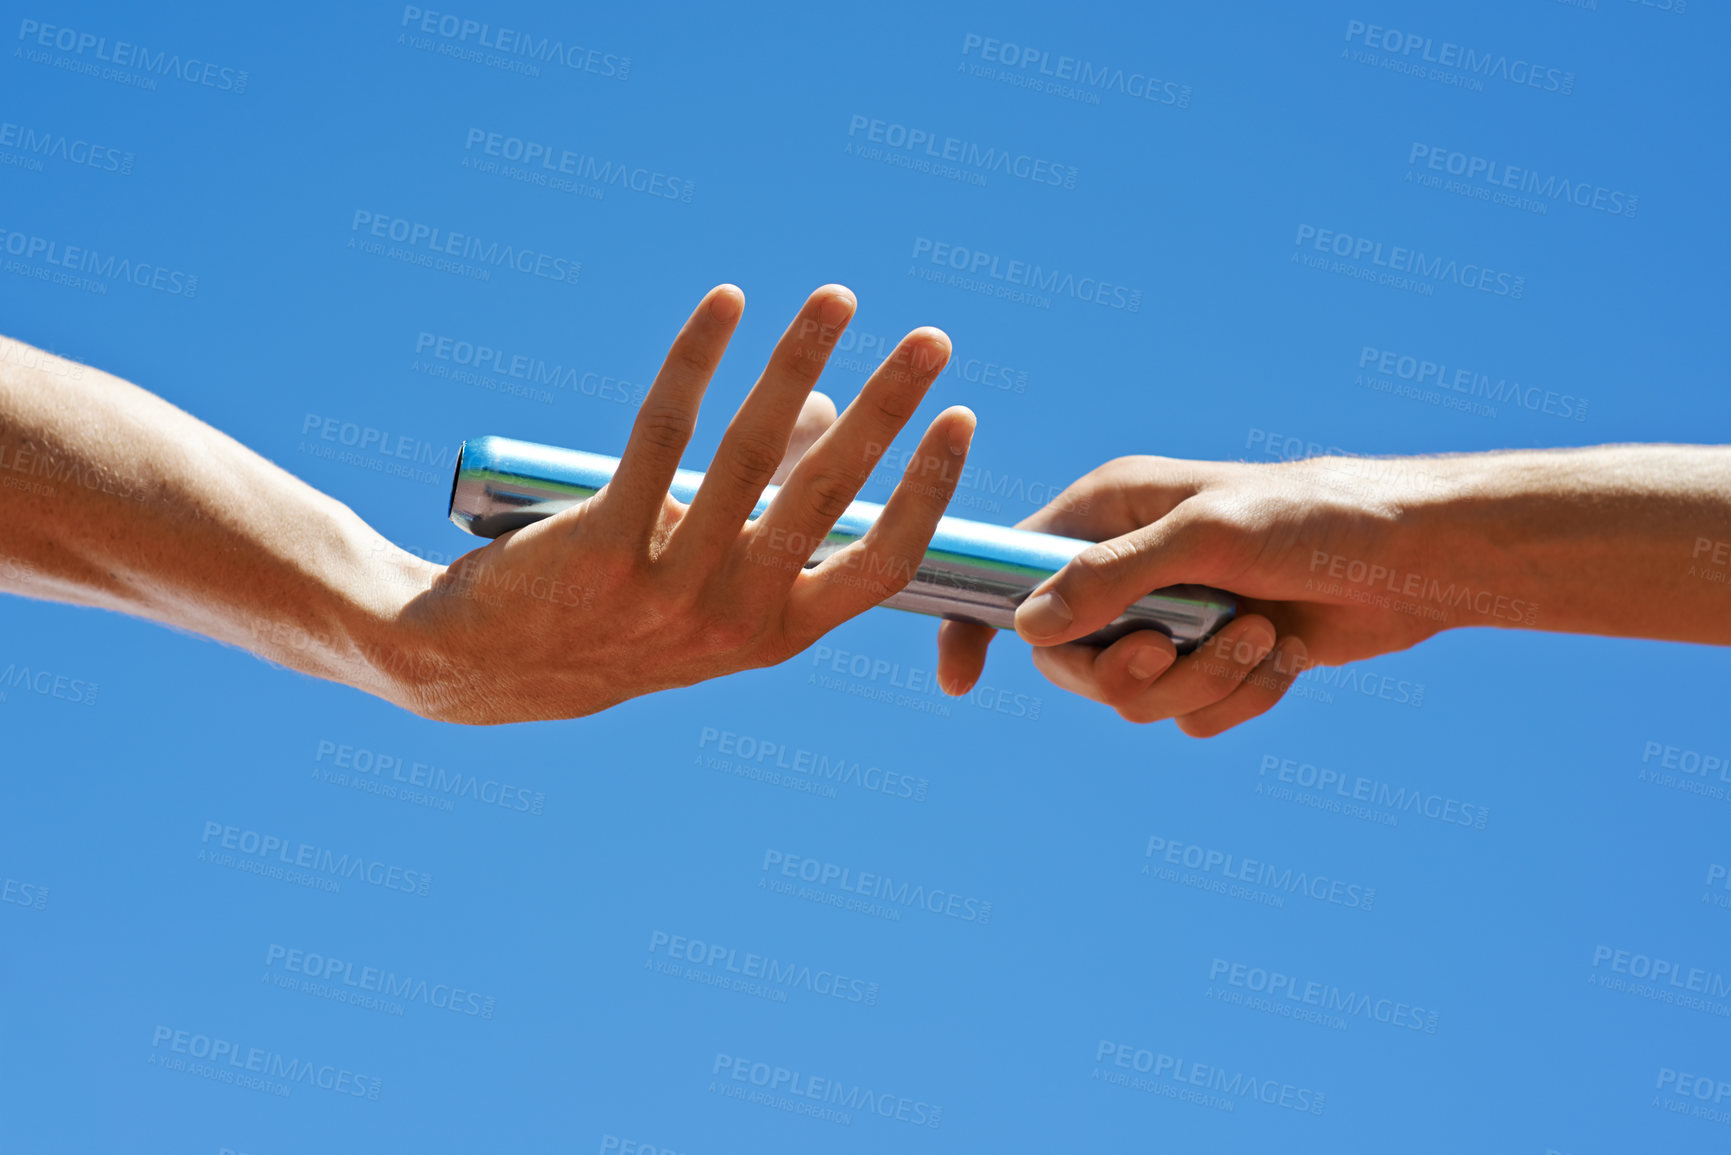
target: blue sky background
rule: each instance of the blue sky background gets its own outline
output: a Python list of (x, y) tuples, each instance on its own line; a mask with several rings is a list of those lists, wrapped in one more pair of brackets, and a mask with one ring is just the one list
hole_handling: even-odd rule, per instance
[[(994, 646), (981, 695), (956, 703), (921, 688), (936, 660), (930, 619), (874, 610), (784, 666), (629, 703), (589, 720), (479, 730), (437, 724), (199, 639), (107, 613), (0, 600), (0, 662), (99, 686), (89, 704), (6, 687), (0, 805), (0, 1148), (9, 1151), (678, 1151), (1716, 1151), (1731, 1141), (1731, 1101), (1690, 1097), (1731, 1083), (1730, 779), (1681, 769), (1731, 757), (1726, 654), (1703, 647), (1472, 629), (1306, 681), (1274, 713), (1207, 743), (1127, 722), (1045, 683), (1014, 638)], [(954, 513), (1008, 524), (1087, 469), (1121, 453), (1266, 460), (1271, 440), (1379, 454), (1638, 441), (1724, 441), (1727, 423), (1726, 13), (1713, 5), (1512, 3), (1165, 6), (1080, 13), (1049, 5), (677, 11), (514, 4), (455, 15), (594, 49), (594, 70), (508, 71), (437, 52), (450, 42), (391, 5), (141, 11), (89, 3), (6, 7), (0, 122), (130, 153), (129, 173), (0, 146), (1, 228), (196, 274), (195, 297), (112, 282), (102, 294), (36, 280), (22, 256), (0, 278), (6, 332), (148, 386), (353, 507), (394, 541), (443, 561), (474, 544), (444, 520), (448, 455), (463, 438), (492, 432), (617, 454), (642, 387), (696, 298), (718, 281), (741, 284), (748, 308), (685, 464), (701, 469), (791, 311), (820, 282), (850, 285), (867, 338), (941, 325), (958, 358), (921, 415), (964, 402), (981, 417), (973, 458), (998, 487), (965, 486)], [(477, 282), (349, 247), (358, 210), (581, 261), (575, 285), (500, 270)], [(432, 875), (425, 896), (347, 881), (333, 894), (199, 860), (211, 822)], [(923, 279), (922, 238), (1139, 289), (1135, 313), (1059, 296), (1041, 308)], [(1520, 299), (1437, 282), (1428, 296), (1303, 266), (1305, 225), (1520, 276)], [(689, 202), (606, 185), (599, 199), (464, 167), (472, 130), (520, 137), (689, 183)], [(1359, 378), (1366, 346), (1588, 400), (1582, 420), (1500, 404), (1479, 414), (1379, 391)], [(1276, 908), (1160, 878), (1152, 837), (1374, 888), (1370, 910), (1290, 895)], [(989, 921), (905, 909), (893, 921), (775, 892), (772, 851), (990, 902)], [(1415, 143), (1639, 197), (1633, 217), (1547, 199), (1543, 213), (1424, 186)], [(1073, 168), (1074, 188), (989, 173), (982, 186), (859, 156), (861, 116)], [(1274, 758), (1471, 804), (1483, 829), (1403, 813), (1392, 826), (1269, 795)], [(71, 70), (27, 28), (51, 24), (247, 73), (245, 92), (163, 77), (153, 91)], [(458, 796), (441, 810), (335, 784), (325, 742), (519, 788), (538, 814)], [(1355, 26), (1389, 28), (1570, 75), (1567, 94), (1491, 78), (1480, 89), (1391, 71)], [(530, 398), (425, 371), (421, 334), (485, 344), (625, 383)], [(845, 785), (828, 798), (732, 773), (724, 733), (923, 779), (923, 800)], [(376, 1099), (297, 1083), (286, 1096), (209, 1078), (173, 1045), (178, 1030), (377, 1081)], [(1231, 1002), (1236, 963), (1416, 1008), (1417, 1031), (1351, 1012), (1317, 1024)], [(987, 39), (1154, 78), (1171, 103), (1094, 90), (1085, 101), (1001, 81)], [(673, 935), (858, 981), (859, 1002), (793, 987), (782, 1001), (702, 983), (726, 968), (667, 959)], [(853, 1110), (843, 1123), (747, 1099), (753, 1062), (873, 1092), (929, 1125)], [(428, 995), (379, 1010), (329, 1000), (284, 967), (291, 950), (426, 980)], [(425, 443), (421, 477), (335, 459), (307, 427), (329, 418)], [(1231, 1110), (1175, 1097), (1200, 1063), (1321, 1112), (1225, 1095)], [(1698, 1006), (1627, 990), (1638, 956), (1705, 972)], [(866, 376), (861, 354), (839, 354), (823, 385), (844, 404)], [(491, 1016), (435, 1008), (433, 988), (472, 991)], [(1146, 1091), (1134, 1086), (1138, 1050), (1170, 1058)]]

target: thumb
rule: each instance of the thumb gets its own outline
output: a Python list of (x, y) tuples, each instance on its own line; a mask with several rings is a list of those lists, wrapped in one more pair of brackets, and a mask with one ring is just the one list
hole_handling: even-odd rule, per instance
[(1015, 626), (1020, 637), (1033, 644), (1051, 646), (1081, 638), (1109, 624), (1133, 602), (1159, 588), (1186, 583), (1212, 583), (1220, 580), (1224, 553), (1219, 533), (1186, 505), (1182, 505), (1154, 523), (1084, 549), (1053, 576), (1040, 584), (1016, 610)]

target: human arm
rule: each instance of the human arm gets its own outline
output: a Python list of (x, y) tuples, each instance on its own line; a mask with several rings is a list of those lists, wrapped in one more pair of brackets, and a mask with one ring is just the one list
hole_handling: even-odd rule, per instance
[[(1477, 625), (1731, 645), (1731, 448), (1718, 446), (1616, 445), (1407, 458), (1321, 457), (1286, 463), (1191, 462), (1152, 457), (1121, 457), (1086, 475), (1022, 525), (1099, 542), (1034, 591), (1017, 611), (1016, 631), (1035, 646), (1034, 662), (1055, 684), (1110, 705), (1132, 722), (1175, 718), (1186, 733), (1208, 737), (1270, 709), (1305, 667), (1349, 662), (1410, 647), (1444, 629)], [(1197, 651), (1183, 657), (1156, 631), (1138, 631), (1101, 650), (1068, 643), (1111, 620), (1132, 601), (1155, 588), (1180, 583), (1211, 584), (1239, 595), (1239, 616)], [(978, 678), (992, 630), (949, 621), (940, 628), (940, 682), (953, 692), (965, 691)]]
[[(820, 541), (941, 370), (950, 346), (937, 329), (910, 332), (844, 413), (795, 464), (769, 510), (748, 524), (747, 515), (787, 453), (796, 425), (812, 426), (808, 397), (855, 304), (847, 289), (828, 285), (809, 297), (730, 425), (699, 493), (688, 508), (667, 494), (708, 384), (744, 306), (740, 290), (723, 285), (708, 293), (676, 339), (640, 410), (615, 479), (588, 502), (474, 549), (447, 569), (388, 543), (351, 510), (145, 389), (9, 342), (0, 365), (0, 590), (131, 613), (242, 647), (297, 670), (351, 685), (431, 718), (478, 723), (580, 716), (641, 694), (782, 660), (893, 592), (906, 566), (874, 564), (887, 582), (831, 581), (863, 558), (920, 556), (949, 498), (946, 486), (899, 487), (871, 535), (807, 572), (787, 541)], [(972, 413), (956, 407), (937, 416), (916, 453), (960, 464), (973, 428)]]

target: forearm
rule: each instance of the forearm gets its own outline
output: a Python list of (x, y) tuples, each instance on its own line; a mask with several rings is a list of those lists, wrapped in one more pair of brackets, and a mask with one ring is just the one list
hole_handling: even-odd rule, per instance
[(396, 645), (393, 625), (405, 602), (440, 571), (385, 541), (352, 511), (169, 403), (118, 378), (1, 339), (7, 346), (0, 361), (0, 520), (0, 590), (123, 611), (244, 647), (282, 664), (400, 701), (405, 687), (375, 659)]
[(1420, 480), (1399, 518), (1400, 552), (1409, 573), (1400, 580), (1424, 583), (1427, 602), (1451, 602), (1452, 625), (1490, 625), (1569, 632), (1731, 644), (1731, 590), (1724, 578), (1731, 556), (1731, 447), (1673, 445), (1630, 445), (1472, 454), (1414, 460)]

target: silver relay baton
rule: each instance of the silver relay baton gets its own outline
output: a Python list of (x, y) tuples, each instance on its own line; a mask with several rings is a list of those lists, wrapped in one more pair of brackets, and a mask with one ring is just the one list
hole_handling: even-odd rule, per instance
[[(1077, 539), (943, 516), (917, 571), (905, 588), (880, 604), (889, 607), (1013, 631), (1014, 609), (1040, 584), (1091, 543)], [(449, 509), (450, 520), (468, 533), (491, 539), (586, 501), (607, 483), (620, 463), (619, 458), (494, 436), (466, 440), (458, 454)], [(1201, 585), (1178, 585), (1157, 590), (1135, 602), (1110, 624), (1079, 641), (1101, 646), (1137, 629), (1155, 629), (1171, 638), (1179, 652), (1189, 652), (1235, 615), (1233, 595)], [(864, 535), (883, 511), (883, 505), (854, 500), (806, 563), (808, 569)], [(691, 503), (704, 476), (701, 472), (679, 469), (668, 492), (683, 503)], [(768, 486), (749, 517), (755, 519), (766, 510), (778, 487)]]

